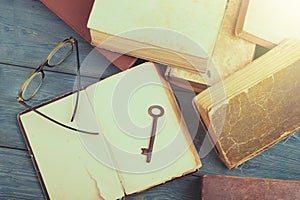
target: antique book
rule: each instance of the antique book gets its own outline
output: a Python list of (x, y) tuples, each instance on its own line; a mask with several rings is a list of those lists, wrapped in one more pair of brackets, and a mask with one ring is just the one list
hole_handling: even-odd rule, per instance
[(265, 178), (239, 177), (230, 176), (210, 175), (204, 175), (201, 179), (201, 200), (211, 200), (236, 199), (253, 200), (262, 199), (266, 200), (283, 199), (298, 199), (300, 195), (300, 181), (294, 180), (285, 180)]
[(174, 84), (178, 86), (184, 87), (188, 87), (184, 83), (191, 84), (192, 88), (197, 92), (203, 91), (203, 84), (208, 86), (232, 74), (246, 65), (252, 61), (255, 50), (255, 44), (238, 37), (234, 33), (238, 15), (242, 1), (240, 0), (229, 0), (227, 5), (222, 23), (215, 45), (211, 58), (213, 63), (213, 67), (210, 72), (210, 76), (208, 77), (198, 72), (193, 71), (182, 68), (173, 68), (168, 69), (168, 73), (170, 81)]
[[(80, 35), (88, 42), (91, 43), (91, 37), (89, 29), (87, 28), (87, 24), (88, 20), (94, 1), (95, 0), (66, 0), (62, 1), (52, 0), (39, 0), (45, 5), (74, 30)], [(124, 70), (130, 67), (135, 63), (136, 59), (132, 57), (124, 55), (98, 48), (97, 50), (103, 55), (111, 62), (117, 67), (122, 70)]]
[(240, 11), (236, 28), (236, 33), (238, 36), (248, 40), (252, 42), (268, 48), (272, 48), (277, 45), (283, 40), (288, 38), (295, 37), (299, 38), (300, 32), (300, 16), (298, 8), (300, 7), (300, 1), (294, 0), (263, 0), (265, 1), (257, 0), (244, 0)]
[(101, 0), (95, 0), (88, 23), (91, 33), (92, 43), (96, 46), (100, 46), (106, 49), (118, 52), (125, 53), (129, 55), (163, 64), (177, 66), (191, 69), (205, 73), (207, 69), (208, 60), (212, 54), (226, 7), (226, 0), (218, 0), (214, 1), (206, 0), (199, 1), (171, 0), (164, 1), (154, 0), (139, 1), (129, 0), (120, 1), (116, 0), (107, 1)]
[(296, 132), (300, 127), (300, 123), (299, 119), (300, 113), (300, 81), (300, 41), (291, 39), (284, 42), (269, 51), (249, 64), (244, 68), (231, 75), (224, 80), (215, 84), (198, 95), (193, 100), (194, 105), (206, 127), (219, 156), (229, 169), (237, 166), (256, 155), (267, 149), (274, 144)]
[(72, 113), (75, 93), (67, 94), (35, 107), (35, 109), (63, 124), (92, 133), (98, 133), (98, 135), (79, 132), (60, 126), (46, 119), (32, 110), (26, 110), (18, 115), (19, 123), (44, 190), (45, 198), (56, 199), (118, 199), (126, 195), (142, 191), (154, 186), (195, 171), (201, 167), (201, 162), (178, 106), (175, 98), (168, 85), (164, 80), (157, 67), (151, 63), (146, 63), (117, 74), (80, 90), (79, 103), (74, 122), (70, 122), (70, 114)]

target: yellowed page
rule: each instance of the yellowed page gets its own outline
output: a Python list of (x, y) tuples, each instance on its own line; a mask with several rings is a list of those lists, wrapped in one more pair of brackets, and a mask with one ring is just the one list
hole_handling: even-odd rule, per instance
[[(95, 112), (96, 118), (104, 134), (110, 149), (113, 155), (116, 166), (119, 171), (123, 186), (127, 194), (139, 191), (164, 182), (171, 179), (196, 170), (201, 166), (198, 156), (177, 105), (168, 85), (162, 81), (153, 63), (146, 63), (116, 75), (87, 88), (86, 90), (92, 105)], [(152, 105), (159, 105), (163, 107), (164, 111), (164, 115), (158, 118), (157, 128), (151, 161), (146, 163), (146, 156), (141, 153), (141, 148), (147, 148), (148, 146), (153, 119), (148, 113), (148, 108)]]
[[(206, 57), (212, 53), (224, 13), (227, 0), (203, 0), (199, 1), (191, 0), (145, 0), (141, 1), (131, 0), (112, 0), (108, 1), (104, 0), (95, 0), (91, 14), (88, 23), (88, 27), (108, 34), (117, 35), (130, 39), (168, 49), (177, 52), (195, 55), (201, 57)], [(148, 32), (147, 28), (156, 28), (162, 31)], [(205, 52), (199, 52), (199, 45)], [(171, 30), (173, 34), (169, 34)], [(138, 29), (140, 31), (133, 31)]]
[[(32, 111), (20, 116), (25, 131), (38, 166), (42, 176), (48, 193), (51, 199), (110, 199), (116, 199), (122, 197), (124, 193), (119, 181), (116, 171), (110, 167), (111, 159), (104, 141), (101, 134), (97, 136), (78, 133), (55, 124)], [(70, 122), (72, 110), (72, 104), (74, 101), (75, 95), (68, 96), (40, 108), (38, 110), (64, 124), (80, 129), (91, 131), (99, 131), (98, 126), (88, 100), (85, 92), (81, 90), (79, 105), (74, 123)], [(96, 148), (102, 155), (101, 162), (91, 151)]]
[[(256, 42), (255, 36), (256, 37), (275, 45), (279, 44), (282, 41), (287, 38), (295, 37), (300, 38), (300, 14), (299, 10), (300, 6), (300, 1), (298, 0), (250, 0), (246, 13), (244, 22), (243, 31), (254, 36), (252, 42)], [(272, 47), (271, 45), (266, 47)]]

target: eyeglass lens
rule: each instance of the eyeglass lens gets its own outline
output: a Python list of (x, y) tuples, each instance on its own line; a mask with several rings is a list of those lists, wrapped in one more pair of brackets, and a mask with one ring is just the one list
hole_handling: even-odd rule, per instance
[(55, 49), (53, 54), (48, 59), (48, 65), (51, 66), (55, 66), (61, 64), (71, 53), (73, 48), (73, 44), (70, 42), (66, 42), (59, 46), (58, 45), (57, 49)]
[[(72, 52), (73, 48), (73, 44), (70, 42), (65, 42), (55, 48), (50, 54), (48, 58), (48, 65), (53, 67), (62, 63)], [(32, 98), (36, 93), (41, 86), (43, 81), (43, 74), (40, 70), (40, 72), (34, 73), (30, 78), (28, 83), (24, 89), (23, 94), (22, 92), (22, 97), (24, 100), (28, 100)]]
[(32, 98), (38, 90), (42, 84), (43, 80), (43, 76), (42, 72), (40, 72), (33, 74), (33, 75), (30, 81), (27, 86), (24, 90), (22, 95), (25, 100)]

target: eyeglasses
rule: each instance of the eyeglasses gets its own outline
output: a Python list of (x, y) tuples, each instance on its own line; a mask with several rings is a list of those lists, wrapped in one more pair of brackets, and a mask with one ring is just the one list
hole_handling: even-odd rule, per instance
[(44, 62), (42, 62), (36, 70), (30, 74), (21, 87), (18, 94), (17, 98), (18, 102), (26, 107), (31, 110), (45, 118), (59, 125), (74, 131), (76, 131), (88, 134), (98, 135), (99, 133), (95, 132), (91, 132), (83, 130), (78, 129), (64, 124), (46, 115), (27, 104), (26, 102), (32, 99), (36, 94), (42, 85), (45, 77), (44, 67), (48, 67), (52, 68), (57, 66), (64, 62), (72, 53), (75, 45), (76, 54), (77, 70), (76, 76), (77, 74), (77, 86), (75, 103), (74, 108), (70, 121), (72, 122), (74, 119), (77, 111), (79, 99), (79, 92), (81, 87), (80, 78), (80, 65), (79, 58), (78, 43), (76, 39), (71, 36), (63, 41), (58, 43), (56, 47), (49, 54)]

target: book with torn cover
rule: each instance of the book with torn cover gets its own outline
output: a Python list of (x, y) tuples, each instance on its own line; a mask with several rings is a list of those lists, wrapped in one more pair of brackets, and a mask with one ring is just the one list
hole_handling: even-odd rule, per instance
[(236, 28), (236, 34), (240, 37), (267, 48), (272, 48), (277, 45), (285, 39), (291, 38), (291, 37), (299, 39), (300, 31), (300, 15), (299, 13), (300, 1), (294, 0), (263, 0), (265, 1), (257, 0), (243, 0), (242, 5), (239, 15)]
[(212, 55), (211, 59), (213, 63), (213, 67), (210, 73), (210, 77), (204, 76), (201, 73), (186, 69), (182, 68), (175, 68), (170, 66), (166, 75), (170, 75), (169, 78), (172, 83), (178, 86), (186, 88), (185, 84), (190, 84), (194, 91), (199, 92), (203, 90), (203, 85), (209, 86), (241, 69), (252, 61), (255, 50), (255, 44), (243, 39), (236, 36), (234, 32), (242, 0), (228, 0), (221, 26), (215, 45)]
[(199, 157), (173, 94), (169, 86), (162, 77), (158, 68), (153, 63), (145, 63), (88, 86), (80, 91), (78, 107), (74, 122), (70, 122), (70, 117), (72, 113), (75, 93), (67, 94), (35, 107), (40, 112), (64, 124), (76, 129), (99, 133), (96, 135), (88, 134), (65, 128), (43, 117), (32, 110), (26, 110), (18, 115), (18, 120), (38, 175), (44, 189), (45, 197), (52, 199), (117, 199), (129, 194), (140, 192), (154, 186), (198, 170), (202, 166)]
[(281, 199), (295, 199), (299, 198), (300, 194), (300, 181), (294, 180), (285, 180), (265, 178), (243, 177), (232, 176), (228, 176), (212, 175), (208, 174), (201, 177), (201, 200), (207, 200), (211, 199), (215, 200), (232, 199), (262, 199), (266, 200)]
[(299, 119), (300, 113), (300, 41), (291, 39), (284, 42), (269, 51), (223, 81), (215, 84), (198, 95), (193, 100), (195, 107), (206, 127), (219, 156), (229, 169), (239, 165), (267, 149), (279, 141), (289, 136), (297, 131), (300, 127), (300, 123)]
[(206, 0), (201, 1), (171, 0), (162, 1), (156, 0), (137, 1), (131, 0), (118, 1), (116, 0), (107, 1), (101, 0), (95, 0), (89, 19), (88, 24), (91, 33), (92, 43), (96, 46), (100, 46), (106, 49), (127, 54), (136, 57), (167, 65), (172, 65), (191, 69), (205, 73), (207, 70), (207, 63), (212, 54), (220, 28), (227, 2), (226, 0), (218, 0), (214, 1)]

